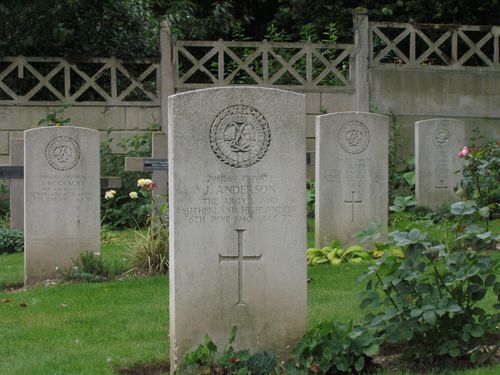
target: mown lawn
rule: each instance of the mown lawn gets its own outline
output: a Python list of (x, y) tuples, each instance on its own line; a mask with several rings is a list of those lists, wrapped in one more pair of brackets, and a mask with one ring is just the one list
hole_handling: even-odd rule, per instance
[[(31, 374), (83, 374), (96, 375), (117, 374), (117, 369), (151, 363), (168, 361), (169, 344), (168, 331), (168, 277), (133, 278), (97, 284), (61, 284), (48, 287), (39, 287), (13, 293), (0, 292), (0, 367), (0, 375)], [(359, 294), (364, 286), (356, 280), (368, 264), (335, 266), (309, 266), (308, 300), (309, 326), (314, 325), (323, 320), (333, 319), (345, 322), (358, 319), (364, 314), (359, 308)], [(11, 284), (22, 282), (22, 254), (0, 256), (0, 283)], [(130, 240), (131, 232), (125, 232), (112, 236), (110, 242), (102, 247), (102, 256), (114, 262), (123, 262), (127, 252), (123, 239)], [(493, 368), (474, 369), (450, 374), (478, 375), (491, 375), (500, 374), (500, 365)]]

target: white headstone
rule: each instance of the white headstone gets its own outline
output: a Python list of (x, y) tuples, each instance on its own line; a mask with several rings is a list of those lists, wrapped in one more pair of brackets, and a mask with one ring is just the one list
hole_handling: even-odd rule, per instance
[(185, 354), (201, 343), (205, 334), (211, 335), (221, 350), (228, 339), (232, 326), (237, 326), (238, 333), (235, 347), (253, 350), (269, 350), (279, 353), (299, 340), (306, 330), (306, 272), (305, 251), (306, 247), (305, 160), (305, 101), (303, 95), (281, 90), (249, 87), (198, 90), (171, 96), (169, 102), (168, 138), (169, 143), (170, 275), (170, 329), (172, 370), (177, 367)]
[(83, 251), (100, 251), (100, 177), (99, 132), (91, 129), (63, 126), (65, 127), (45, 127), (24, 131), (25, 166), (24, 170), (25, 214), (25, 285), (31, 285), (44, 279), (61, 277), (55, 267), (64, 268), (72, 265), (72, 258), (76, 259)]
[(382, 224), (384, 233), (387, 233), (388, 211), (388, 130), (389, 120), (387, 116), (361, 112), (344, 112), (317, 116), (316, 121), (316, 196), (315, 209), (316, 247), (322, 247), (329, 244), (335, 239), (345, 246), (355, 242), (352, 236), (372, 223)]
[(416, 155), (415, 159), (416, 177), (416, 197), (417, 205), (432, 208), (436, 208), (444, 204), (448, 204), (459, 200), (454, 190), (462, 178), (462, 173), (455, 173), (463, 168), (463, 159), (458, 158), (457, 154), (466, 145), (465, 124), (462, 120), (446, 119), (430, 119), (421, 121), (415, 123), (415, 149)]

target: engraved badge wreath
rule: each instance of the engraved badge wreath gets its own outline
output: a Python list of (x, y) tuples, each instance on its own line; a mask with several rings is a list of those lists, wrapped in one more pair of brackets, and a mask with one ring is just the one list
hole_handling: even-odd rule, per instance
[(211, 126), (209, 139), (212, 150), (219, 160), (228, 165), (237, 168), (244, 168), (253, 165), (261, 160), (265, 156), (269, 149), (271, 138), (270, 126), (262, 114), (252, 107), (245, 105), (231, 105), (217, 114)]
[(340, 145), (345, 152), (352, 154), (358, 154), (364, 151), (367, 147), (370, 141), (370, 134), (368, 128), (362, 123), (358, 121), (351, 121), (344, 124), (340, 129), (338, 135)]
[(47, 161), (54, 169), (62, 171), (70, 170), (77, 164), (80, 159), (80, 148), (77, 142), (73, 138), (65, 136), (59, 136), (52, 139), (46, 146), (45, 155)]
[(445, 145), (448, 141), (449, 137), (449, 131), (445, 129), (438, 129), (434, 132), (433, 136), (434, 142), (439, 146)]

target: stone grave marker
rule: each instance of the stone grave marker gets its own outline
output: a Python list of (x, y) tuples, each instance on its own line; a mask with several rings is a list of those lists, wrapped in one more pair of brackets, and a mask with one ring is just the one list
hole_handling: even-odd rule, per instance
[(100, 246), (100, 225), (99, 132), (91, 129), (66, 126), (62, 127), (44, 127), (24, 131), (24, 168), (25, 268), (25, 285), (31, 285), (43, 280), (60, 276), (56, 268), (64, 268), (72, 265), (72, 261), (85, 251), (99, 252)]
[[(10, 219), (10, 225), (12, 229), (24, 230), (24, 179), (24, 140), (11, 138), (10, 141), (10, 165), (6, 166), (0, 166), (0, 179), (9, 179)], [(121, 177), (100, 177), (100, 189), (117, 189), (121, 188)]]
[(432, 208), (436, 208), (444, 204), (448, 204), (460, 200), (454, 190), (462, 178), (461, 173), (455, 173), (462, 170), (463, 159), (458, 158), (457, 153), (466, 145), (465, 124), (462, 120), (448, 119), (431, 119), (415, 122), (415, 142), (416, 198), (417, 205)]
[(239, 329), (234, 347), (281, 353), (299, 340), (306, 330), (306, 272), (305, 251), (306, 247), (305, 158), (305, 103), (303, 95), (282, 90), (248, 87), (198, 90), (170, 96), (168, 126), (169, 152), (170, 268), (170, 327), (172, 372), (187, 354), (202, 342), (205, 334), (210, 335), (222, 350), (234, 325)]
[(315, 235), (316, 247), (322, 247), (330, 244), (335, 239), (340, 241), (344, 247), (356, 242), (352, 237), (357, 232), (365, 228), (372, 222), (383, 224), (383, 234), (387, 233), (388, 207), (388, 117), (364, 112), (340, 112), (316, 117), (316, 170)]

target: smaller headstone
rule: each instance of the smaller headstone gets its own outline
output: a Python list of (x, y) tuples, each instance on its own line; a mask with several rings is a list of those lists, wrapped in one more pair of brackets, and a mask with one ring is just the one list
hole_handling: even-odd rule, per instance
[[(10, 197), (10, 212), (11, 228), (23, 230), (24, 228), (24, 186), (22, 166), (24, 165), (24, 140), (11, 138), (10, 141), (10, 165), (14, 168), (18, 169), (17, 173), (15, 177), (10, 177), (9, 191)], [(19, 179), (19, 173), (19, 171), (21, 176)]]
[(415, 123), (415, 144), (416, 192), (416, 199), (417, 205), (432, 208), (436, 208), (445, 204), (453, 203), (459, 199), (454, 191), (462, 177), (461, 171), (463, 164), (463, 159), (458, 158), (457, 153), (466, 145), (465, 124), (462, 120), (446, 119), (430, 119), (421, 121)]
[(322, 247), (329, 244), (335, 239), (345, 246), (354, 243), (353, 234), (367, 227), (371, 223), (383, 224), (383, 233), (387, 233), (388, 211), (388, 117), (364, 112), (343, 112), (324, 115), (316, 117), (316, 200), (315, 205), (316, 247)]
[(72, 267), (72, 260), (77, 258), (82, 252), (89, 251), (98, 252), (100, 247), (100, 223), (99, 132), (91, 129), (66, 126), (62, 127), (45, 127), (24, 131), (25, 168), (24, 172), (25, 216), (25, 285), (32, 285), (42, 280), (61, 277), (58, 269)]

